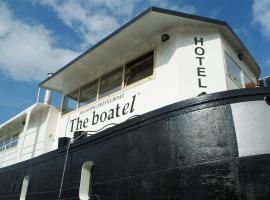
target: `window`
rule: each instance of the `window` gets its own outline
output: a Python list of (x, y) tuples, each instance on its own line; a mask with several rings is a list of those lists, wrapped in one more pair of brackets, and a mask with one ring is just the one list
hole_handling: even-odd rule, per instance
[(125, 86), (132, 84), (147, 77), (148, 77), (153, 74), (153, 51), (149, 53), (127, 64), (125, 70)]
[(80, 104), (80, 107), (90, 103), (96, 100), (97, 98), (98, 82), (100, 81), (96, 80), (92, 82), (82, 88), (81, 87), (79, 100)]
[(12, 148), (13, 147), (17, 146), (18, 140), (18, 135), (14, 135), (16, 136), (10, 137), (0, 141), (0, 152), (5, 150), (8, 149)]
[(81, 174), (80, 184), (79, 191), (79, 196), (80, 200), (89, 200), (91, 196), (92, 189), (93, 177), (93, 171), (94, 163), (91, 161), (86, 161), (88, 162), (84, 162), (82, 167)]
[(241, 68), (225, 50), (226, 59), (227, 71), (227, 75), (229, 78), (227, 81), (228, 87), (231, 89), (247, 88), (256, 87), (257, 83), (252, 80), (246, 73), (246, 72), (241, 69)]
[(153, 74), (154, 68), (154, 51), (152, 51), (128, 63), (124, 66), (119, 67), (111, 72), (100, 77), (86, 85), (80, 88), (74, 92), (65, 96), (62, 108), (63, 113), (69, 112), (77, 108), (77, 107), (81, 107), (93, 102), (99, 99), (109, 95), (126, 87), (141, 80), (145, 79), (149, 77)]
[(66, 113), (71, 111), (77, 108), (77, 101), (78, 95), (78, 91), (74, 91), (76, 92), (73, 92), (64, 97), (64, 99), (62, 109), (63, 113)]
[(106, 75), (101, 78), (100, 83), (99, 98), (101, 98), (115, 92), (120, 90), (122, 85), (123, 69), (123, 67), (121, 67)]
[(241, 69), (236, 62), (232, 59), (230, 55), (226, 52), (226, 56), (227, 72), (229, 77), (240, 87), (242, 86)]
[(243, 80), (245, 88), (251, 88), (256, 87), (257, 84), (245, 73), (243, 73)]

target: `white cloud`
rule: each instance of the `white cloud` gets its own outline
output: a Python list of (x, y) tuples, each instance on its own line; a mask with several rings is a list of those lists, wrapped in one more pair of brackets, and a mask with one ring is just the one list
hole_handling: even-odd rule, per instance
[(270, 35), (270, 1), (268, 0), (254, 0), (253, 5), (253, 13), (254, 21), (259, 24), (260, 24), (262, 33), (266, 36), (269, 37)]
[(150, 6), (157, 6), (189, 13), (195, 13), (196, 11), (195, 7), (191, 5), (181, 3), (181, 1), (163, 0), (61, 0), (63, 1), (55, 0), (36, 0), (35, 2), (48, 7), (55, 11), (60, 19), (69, 27), (77, 32), (87, 44), (94, 44), (106, 36), (117, 28), (121, 25), (129, 20), (144, 9)]
[[(31, 25), (21, 20), (14, 17), (12, 11), (7, 8), (5, 4), (0, 2), (0, 69), (16, 80), (40, 80), (44, 78), (48, 72), (54, 72), (77, 56), (80, 53), (67, 49), (57, 47), (55, 39), (55, 34), (42, 25)], [(102, 39), (110, 33), (142, 11), (150, 6), (156, 6), (180, 11), (190, 13), (196, 13), (195, 7), (191, 5), (182, 3), (181, 0), (32, 0), (32, 2), (47, 7), (57, 14), (58, 18), (68, 27), (80, 36), (83, 42), (80, 45), (82, 49), (85, 49)]]
[(16, 80), (37, 80), (39, 81), (45, 78), (48, 72), (55, 72), (59, 68), (66, 64), (79, 54), (78, 53), (70, 50), (54, 47), (54, 40), (50, 31), (49, 31), (42, 25), (30, 25), (15, 18), (10, 10), (2, 3), (0, 3), (0, 69)]

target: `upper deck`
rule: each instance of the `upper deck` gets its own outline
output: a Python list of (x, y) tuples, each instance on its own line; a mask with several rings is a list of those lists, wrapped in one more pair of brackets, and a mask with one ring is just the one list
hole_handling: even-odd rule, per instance
[(211, 93), (234, 89), (256, 86), (260, 70), (255, 61), (235, 34), (225, 22), (157, 8), (150, 8), (113, 33), (51, 76), (40, 84), (44, 88), (60, 92), (64, 95), (62, 106), (62, 113), (57, 132), (62, 133), (62, 136), (72, 136), (73, 131), (82, 130), (94, 132), (122, 122), (132, 117), (190, 98), (195, 97), (203, 93)]
[[(59, 92), (63, 95), (61, 108), (57, 109), (50, 105), (43, 106), (39, 105), (40, 109), (36, 109), (32, 112), (25, 111), (0, 128), (1, 142), (9, 138), (17, 137), (19, 141), (16, 142), (18, 155), (8, 164), (31, 158), (57, 148), (58, 137), (73, 137), (73, 132), (80, 130), (87, 131), (93, 134), (137, 116), (189, 98), (196, 97), (203, 93), (212, 93), (241, 88), (255, 87), (260, 73), (260, 69), (251, 55), (229, 26), (225, 22), (172, 11), (156, 8), (150, 8), (113, 33), (45, 80), (39, 85), (46, 89)], [(4, 135), (5, 127), (13, 127), (13, 122), (20, 125), (20, 130)], [(5, 141), (2, 146), (6, 148)]]

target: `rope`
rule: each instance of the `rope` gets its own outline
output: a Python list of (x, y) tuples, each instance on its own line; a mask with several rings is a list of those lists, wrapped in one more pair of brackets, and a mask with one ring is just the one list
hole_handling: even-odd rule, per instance
[[(68, 156), (69, 151), (71, 143), (71, 140), (70, 140), (67, 147), (65, 159), (63, 170), (61, 181), (60, 187), (59, 191), (58, 200), (61, 200), (61, 196), (63, 184), (65, 173), (66, 167)], [(74, 139), (73, 142), (74, 142), (78, 139), (84, 135), (82, 133), (81, 135)]]
[[(62, 174), (60, 187), (59, 191), (58, 200), (61, 200), (62, 189), (64, 180), (65, 173), (66, 167), (68, 156), (69, 151), (71, 143), (71, 142), (75, 142), (77, 140), (81, 137), (85, 135), (83, 134), (82, 134), (76, 138), (73, 139), (73, 141), (70, 140), (67, 147), (66, 153), (65, 160), (63, 168), (63, 172)], [(114, 126), (120, 124), (118, 123), (111, 123), (106, 125), (100, 129), (93, 131), (89, 130), (91, 131), (84, 131), (88, 133), (90, 133), (88, 132), (94, 133), (98, 132), (106, 128), (106, 127), (114, 125)], [(136, 115), (129, 117), (125, 122), (129, 120), (139, 116), (140, 115)], [(87, 134), (87, 136), (90, 136), (95, 134)]]

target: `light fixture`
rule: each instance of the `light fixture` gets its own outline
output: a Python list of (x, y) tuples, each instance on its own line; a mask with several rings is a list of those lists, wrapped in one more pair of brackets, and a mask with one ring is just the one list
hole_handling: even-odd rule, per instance
[(244, 54), (240, 53), (238, 55), (239, 60), (241, 60), (241, 62), (244, 58)]
[(164, 42), (170, 39), (170, 36), (167, 34), (163, 34), (161, 37), (162, 42)]

